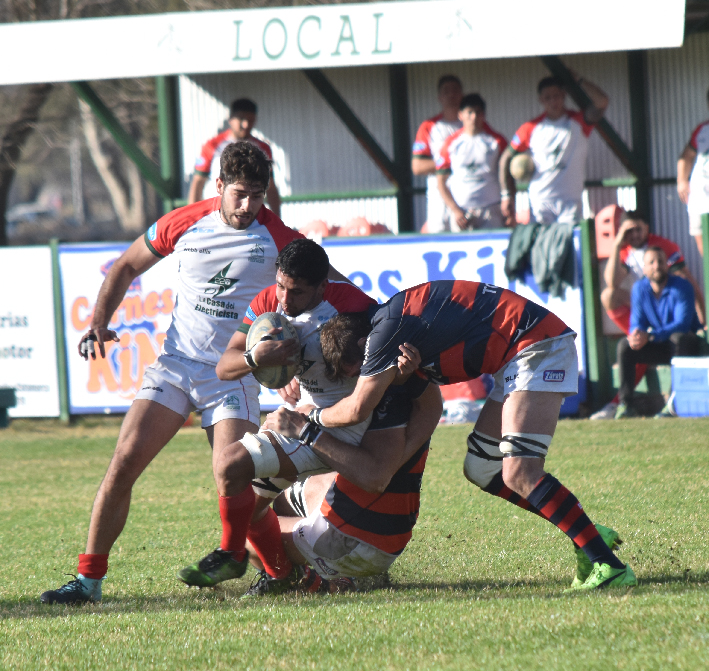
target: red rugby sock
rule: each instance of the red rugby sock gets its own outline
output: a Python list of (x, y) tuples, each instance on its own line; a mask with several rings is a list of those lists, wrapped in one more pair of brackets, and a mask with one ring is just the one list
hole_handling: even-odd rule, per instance
[(222, 535), (220, 548), (233, 553), (235, 560), (242, 561), (246, 553), (245, 542), (247, 533), (255, 505), (255, 497), (252, 487), (248, 486), (244, 491), (235, 496), (219, 497), (219, 507), (222, 524)]
[(98, 579), (102, 578), (106, 575), (108, 567), (108, 560), (109, 554), (79, 554), (79, 560), (77, 572), (83, 576), (90, 579)]
[(257, 522), (251, 524), (247, 536), (248, 540), (254, 548), (266, 571), (271, 576), (279, 579), (287, 577), (292, 570), (292, 563), (288, 557), (282, 541), (278, 517), (273, 509), (269, 507), (264, 517)]

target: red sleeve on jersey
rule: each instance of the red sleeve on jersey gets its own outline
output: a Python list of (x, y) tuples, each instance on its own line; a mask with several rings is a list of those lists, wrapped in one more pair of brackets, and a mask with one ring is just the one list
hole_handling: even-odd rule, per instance
[(490, 125), (485, 124), (485, 131), (490, 135), (496, 139), (498, 146), (499, 152), (502, 153), (508, 145), (506, 138), (489, 126)]
[(596, 124), (590, 123), (586, 120), (583, 112), (579, 111), (568, 111), (567, 109), (567, 114), (574, 120), (581, 125), (582, 131), (586, 137), (589, 137)]
[(709, 124), (709, 122), (704, 122), (697, 127), (692, 134), (688, 145), (698, 153), (698, 149), (697, 138), (700, 132), (705, 125)]
[(272, 150), (269, 144), (253, 136), (250, 139), (255, 145), (265, 153), (269, 160), (273, 160)]
[(176, 244), (183, 233), (195, 223), (212, 212), (219, 210), (220, 206), (220, 196), (212, 198), (179, 208), (161, 217), (144, 235), (144, 239), (148, 247), (156, 256), (165, 257), (174, 251)]
[(429, 159), (433, 157), (430, 145), (430, 136), (431, 130), (436, 121), (443, 117), (439, 115), (431, 119), (426, 120), (420, 125), (416, 135), (412, 151), (413, 158)]
[(258, 316), (267, 312), (275, 312), (278, 307), (278, 301), (276, 293), (276, 285), (274, 284), (261, 291), (251, 302), (244, 316), (243, 322), (242, 326), (246, 326), (246, 331), (248, 331), (248, 327), (253, 323)]
[(286, 226), (281, 219), (276, 216), (271, 210), (263, 206), (257, 216), (258, 222), (265, 226), (273, 239), (279, 252), (289, 243), (296, 239), (306, 237), (297, 231)]
[(337, 281), (330, 281), (322, 298), (328, 301), (339, 313), (356, 312), (361, 312), (367, 310), (369, 306), (377, 302), (357, 287), (347, 282)]
[(207, 141), (202, 147), (200, 155), (197, 159), (195, 165), (195, 171), (208, 176), (210, 173), (212, 161), (217, 147), (223, 142), (226, 137), (230, 136), (231, 131), (228, 129)]
[(525, 123), (519, 128), (510, 142), (510, 146), (515, 152), (520, 153), (525, 152), (529, 149), (531, 136), (534, 129), (544, 117), (544, 114), (534, 119)]
[(462, 133), (462, 129), (460, 129), (446, 138), (440, 152), (440, 154), (436, 161), (436, 168), (437, 172), (451, 172), (451, 166), (450, 153), (449, 149), (452, 141)]

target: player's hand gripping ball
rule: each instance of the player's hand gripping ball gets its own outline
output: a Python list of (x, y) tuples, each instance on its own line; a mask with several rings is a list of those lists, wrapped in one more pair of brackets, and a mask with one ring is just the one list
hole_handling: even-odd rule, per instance
[[(246, 347), (249, 351), (263, 339), (281, 341), (294, 338), (299, 343), (298, 334), (287, 318), (277, 312), (267, 312), (258, 316), (249, 329), (246, 342)], [(279, 389), (285, 386), (294, 376), (300, 364), (299, 360), (287, 365), (267, 366), (259, 366), (253, 370), (253, 374), (257, 381), (264, 386), (271, 389)], [(275, 328), (282, 328), (281, 333), (272, 334), (268, 332)]]

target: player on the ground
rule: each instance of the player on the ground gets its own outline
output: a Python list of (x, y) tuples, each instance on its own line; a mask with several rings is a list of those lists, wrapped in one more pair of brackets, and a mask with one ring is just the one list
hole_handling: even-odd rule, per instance
[[(255, 368), (289, 363), (297, 346), (294, 340), (265, 341), (246, 352), (246, 338), (250, 326), (259, 315), (268, 312), (279, 312), (291, 322), (299, 335), (301, 364), (296, 374), (302, 392), (302, 401), (316, 405), (330, 405), (350, 393), (356, 384), (354, 378), (332, 382), (326, 378), (320, 343), (320, 328), (332, 317), (342, 312), (360, 312), (376, 302), (349, 282), (328, 282), (329, 261), (325, 250), (312, 240), (300, 239), (289, 244), (281, 251), (276, 262), (276, 283), (260, 292), (252, 301), (238, 330), (233, 334), (218, 363), (216, 371), (219, 378), (233, 382), (248, 378)], [(330, 471), (311, 450), (308, 439), (303, 442), (254, 428), (222, 450), (215, 464), (222, 518), (222, 534), (220, 546), (201, 560), (181, 570), (178, 577), (188, 585), (211, 586), (244, 573), (248, 560), (245, 543), (247, 536), (272, 576), (279, 579), (287, 577), (294, 568), (279, 545), (268, 542), (273, 533), (275, 516), (267, 512), (264, 518), (257, 517), (249, 530), (256, 507), (256, 495), (252, 486), (252, 480), (270, 479), (255, 483), (258, 494), (264, 498), (278, 494), (274, 478), (287, 479), (302, 474)], [(333, 433), (352, 445), (358, 444), (369, 423), (368, 416), (354, 426), (337, 430)], [(244, 567), (240, 574), (229, 567), (237, 564)], [(275, 520), (275, 530), (278, 537), (278, 526)]]
[(530, 216), (532, 221), (543, 224), (560, 223), (576, 223), (582, 217), (582, 195), (586, 172), (586, 161), (588, 150), (588, 139), (594, 127), (602, 118), (608, 105), (608, 97), (600, 88), (588, 80), (572, 73), (578, 84), (589, 97), (591, 104), (582, 111), (566, 110), (565, 103), (566, 94), (563, 82), (558, 77), (546, 77), (539, 82), (537, 89), (540, 103), (544, 109), (544, 113), (520, 126), (501, 158), (499, 179), (502, 192), (502, 216), (514, 216), (514, 190), (507, 189), (511, 181), (509, 165), (514, 155), (529, 151), (534, 162), (535, 169), (529, 185)]
[[(290, 488), (284, 495), (295, 495), (297, 516), (279, 516), (280, 528), (287, 554), (296, 567), (290, 580), (277, 580), (264, 569), (246, 594), (253, 595), (274, 594), (293, 588), (309, 591), (340, 591), (353, 586), (351, 578), (373, 575), (386, 571), (406, 547), (418, 517), (421, 483), (428, 453), (430, 438), (438, 423), (443, 408), (439, 388), (416, 376), (412, 376), (402, 385), (389, 387), (373, 414), (372, 421), (360, 444), (353, 446), (311, 425), (305, 415), (283, 408), (268, 416), (264, 427), (296, 439), (304, 432), (313, 431), (318, 434), (312, 444), (313, 451), (337, 473), (310, 477), (302, 486)], [(315, 573), (303, 566), (308, 563)]]
[[(689, 230), (696, 242), (699, 253), (703, 256), (703, 243), (701, 221), (701, 216), (709, 212), (709, 120), (700, 124), (693, 132), (688, 143), (678, 161), (677, 168), (677, 189), (681, 201), (687, 205), (689, 217)], [(709, 88), (707, 94), (707, 103), (709, 103)]]
[(498, 178), (500, 157), (508, 142), (489, 126), (486, 119), (486, 103), (478, 93), (472, 93), (462, 97), (458, 117), (464, 126), (445, 140), (436, 164), (438, 189), (450, 213), (450, 230), (456, 232), (467, 229), (494, 229), (515, 223), (503, 220), (500, 207), (501, 195)]
[[(228, 128), (209, 140), (203, 145), (200, 155), (196, 161), (194, 174), (190, 185), (187, 202), (191, 204), (216, 194), (216, 181), (220, 173), (220, 160), (221, 154), (226, 146), (231, 143), (241, 141), (247, 141), (255, 145), (265, 153), (269, 160), (273, 160), (272, 151), (270, 145), (252, 135), (252, 131), (256, 123), (257, 117), (257, 105), (248, 98), (241, 98), (231, 102)], [(266, 196), (268, 207), (280, 218), (280, 196), (271, 171), (271, 178), (266, 189)]]
[(398, 347), (407, 342), (419, 349), (422, 362), (418, 372), (440, 384), (462, 381), (487, 373), (494, 375), (495, 385), (469, 438), (466, 477), (484, 488), (494, 460), (502, 462), (500, 486), (506, 486), (525, 501), (522, 507), (531, 507), (562, 530), (586, 556), (592, 569), (582, 584), (577, 579), (571, 589), (587, 590), (608, 585), (636, 585), (632, 570), (617, 559), (582, 508), (575, 496), (543, 468), (557, 422), (563, 398), (578, 392), (578, 365), (573, 331), (550, 311), (508, 290), (488, 284), (462, 281), (434, 281), (400, 292), (361, 322), (361, 327), (343, 334), (336, 317), (323, 330), (321, 337), (324, 358), (336, 371), (361, 364), (361, 373), (353, 393), (330, 408), (312, 410), (308, 417), (320, 427), (343, 427), (358, 422), (375, 408), (395, 376)]
[(118, 336), (107, 326), (132, 281), (171, 253), (179, 254), (180, 266), (175, 280), (177, 297), (171, 323), (158, 360), (145, 371), (143, 384), (124, 419), (114, 455), (94, 501), (85, 554), (79, 554), (78, 577), (57, 590), (42, 593), (41, 600), (46, 603), (70, 603), (101, 600), (101, 582), (107, 572), (109, 552), (126, 524), (134, 482), (195, 409), (202, 412), (202, 426), (213, 449), (213, 464), (218, 463), (223, 449), (248, 432), (257, 430), (259, 419), (258, 384), (252, 375), (228, 384), (219, 380), (214, 369), (253, 297), (273, 281), (273, 265), (280, 250), (290, 241), (302, 236), (288, 227), (262, 204), (270, 175), (270, 161), (254, 144), (243, 142), (230, 144), (222, 154), (217, 197), (181, 208), (162, 217), (113, 264), (101, 287), (89, 330), (80, 340), (79, 352), (84, 358), (95, 357), (94, 345), (103, 358)]

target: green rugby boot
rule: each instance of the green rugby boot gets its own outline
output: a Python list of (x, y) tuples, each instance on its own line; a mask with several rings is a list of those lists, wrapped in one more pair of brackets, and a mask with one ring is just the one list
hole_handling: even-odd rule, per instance
[(249, 552), (246, 552), (243, 561), (235, 560), (232, 553), (218, 548), (196, 563), (182, 569), (177, 575), (180, 580), (189, 586), (202, 587), (212, 587), (224, 581), (239, 578), (243, 576), (248, 565)]
[(592, 571), (588, 578), (582, 585), (565, 590), (566, 593), (577, 591), (587, 591), (609, 587), (632, 587), (637, 586), (637, 579), (632, 569), (627, 565), (623, 568), (614, 568), (607, 564), (603, 564), (596, 562)]
[[(581, 548), (575, 548), (577, 563), (576, 574), (571, 585), (572, 589), (577, 589), (587, 580), (593, 569), (593, 565)], [(623, 542), (616, 531), (611, 528), (600, 525), (595, 525), (600, 536), (612, 552), (615, 552)]]

